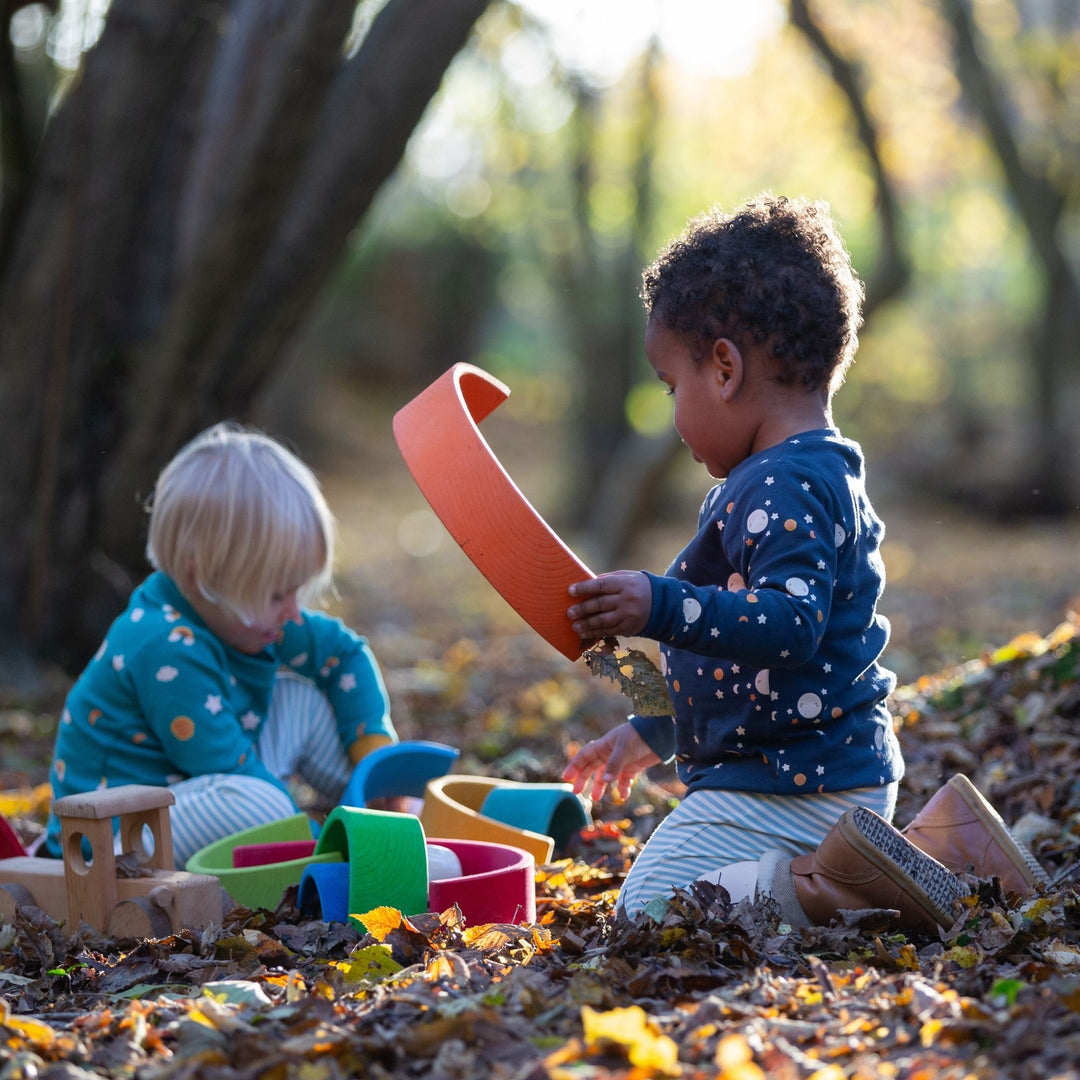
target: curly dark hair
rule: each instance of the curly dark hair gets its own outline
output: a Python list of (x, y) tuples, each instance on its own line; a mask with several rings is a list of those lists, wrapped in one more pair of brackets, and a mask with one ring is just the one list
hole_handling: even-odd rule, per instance
[(718, 337), (728, 337), (742, 350), (767, 343), (780, 364), (777, 379), (784, 383), (802, 382), (809, 390), (837, 386), (855, 356), (864, 290), (826, 204), (765, 194), (756, 197), (730, 216), (715, 208), (692, 219), (685, 233), (668, 246), (643, 273), (642, 299), (650, 318), (659, 318), (668, 329), (690, 335), (695, 341), (698, 359)]

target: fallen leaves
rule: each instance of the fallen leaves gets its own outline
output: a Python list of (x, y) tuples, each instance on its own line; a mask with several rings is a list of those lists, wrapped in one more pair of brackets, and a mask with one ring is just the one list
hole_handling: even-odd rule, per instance
[[(1030, 828), (1036, 853), (1057, 885), (1021, 903), (1008, 903), (995, 881), (980, 882), (957, 925), (937, 937), (896, 934), (886, 911), (845, 912), (834, 925), (793, 932), (769, 901), (732, 903), (720, 887), (702, 884), (655, 905), (631, 923), (613, 913), (618, 887), (647, 834), (668, 809), (666, 790), (640, 783), (629, 806), (599, 808), (596, 822), (575, 837), (566, 858), (537, 868), (537, 924), (468, 926), (457, 909), (406, 917), (393, 908), (360, 913), (365, 926), (302, 920), (289, 894), (276, 912), (235, 909), (224, 928), (123, 944), (56, 924), (37, 909), (23, 908), (0, 934), (0, 1075), (3, 1079), (228, 1080), (244, 1077), (338, 1080), (342, 1077), (523, 1080), (699, 1080), (835, 1080), (882, 1076), (952, 1080), (971, 1075), (1033, 1077), (1074, 1074), (1080, 1055), (1080, 898), (1074, 876), (1080, 844), (1080, 789), (1074, 780), (1080, 752), (1077, 636), (1072, 625), (1046, 637), (1026, 636), (968, 666), (928, 677), (896, 695), (896, 720), (910, 767), (901, 794), (906, 819), (951, 771), (966, 771), (1009, 821)], [(546, 722), (576, 697), (556, 683), (536, 679), (522, 699)], [(465, 708), (482, 696), (478, 656), (461, 649), (451, 658)], [(550, 779), (557, 763), (522, 755), (512, 760), (518, 779)]]

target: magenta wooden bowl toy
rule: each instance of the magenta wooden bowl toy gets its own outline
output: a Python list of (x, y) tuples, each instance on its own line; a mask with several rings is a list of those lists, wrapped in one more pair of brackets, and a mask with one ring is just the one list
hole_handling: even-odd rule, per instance
[(536, 918), (535, 889), (535, 860), (531, 854), (521, 849), (502, 844), (440, 837), (428, 842), (446, 847), (458, 857), (462, 870), (462, 876), (430, 881), (429, 886), (429, 906), (432, 911), (441, 912), (457, 904), (468, 924), (474, 926), (492, 922), (513, 923), (533, 923)]
[(237, 869), (307, 859), (315, 853), (316, 842), (314, 838), (309, 840), (289, 840), (242, 844), (233, 848), (231, 855), (233, 867)]
[(24, 856), (28, 854), (24, 846), (15, 831), (3, 815), (0, 815), (0, 859)]

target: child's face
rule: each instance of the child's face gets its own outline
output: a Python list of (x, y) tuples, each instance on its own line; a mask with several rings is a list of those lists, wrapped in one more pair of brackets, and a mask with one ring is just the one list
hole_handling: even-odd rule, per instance
[(707, 355), (696, 363), (685, 337), (653, 318), (647, 324), (644, 339), (645, 351), (649, 361), (674, 398), (674, 426), (696, 461), (703, 463), (713, 478), (723, 479), (749, 452), (746, 438), (740, 431), (724, 390), (726, 376), (713, 355)]
[(254, 624), (248, 625), (235, 614), (225, 607), (207, 601), (200, 596), (201, 604), (191, 598), (203, 620), (214, 634), (228, 645), (247, 655), (255, 655), (276, 641), (285, 623), (299, 620), (300, 612), (297, 596), (298, 586), (273, 595), (269, 604)]

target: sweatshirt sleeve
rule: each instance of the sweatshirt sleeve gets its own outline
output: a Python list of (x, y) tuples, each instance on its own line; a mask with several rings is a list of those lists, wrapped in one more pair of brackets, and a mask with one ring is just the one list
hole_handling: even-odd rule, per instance
[(714, 574), (710, 576), (707, 565), (697, 576), (716, 579), (697, 584), (677, 577), (649, 575), (653, 592), (652, 610), (643, 634), (664, 644), (708, 656), (728, 657), (765, 667), (793, 667), (804, 663), (816, 652), (829, 616), (837, 564), (839, 510), (830, 486), (813, 472), (787, 469), (742, 486), (725, 505), (715, 505), (705, 530), (706, 541), (715, 544)]
[(629, 717), (628, 721), (650, 748), (660, 759), (663, 764), (673, 760), (675, 755), (675, 729), (673, 717), (669, 715), (659, 716), (645, 716), (634, 714)]
[(336, 726), (343, 749), (355, 758), (374, 746), (397, 741), (397, 735), (391, 721), (389, 699), (381, 672), (373, 652), (365, 639), (350, 629), (340, 620), (321, 612), (304, 610), (299, 623), (286, 624), (280, 648), (281, 657), (288, 668), (310, 679), (327, 697), (335, 714)]

